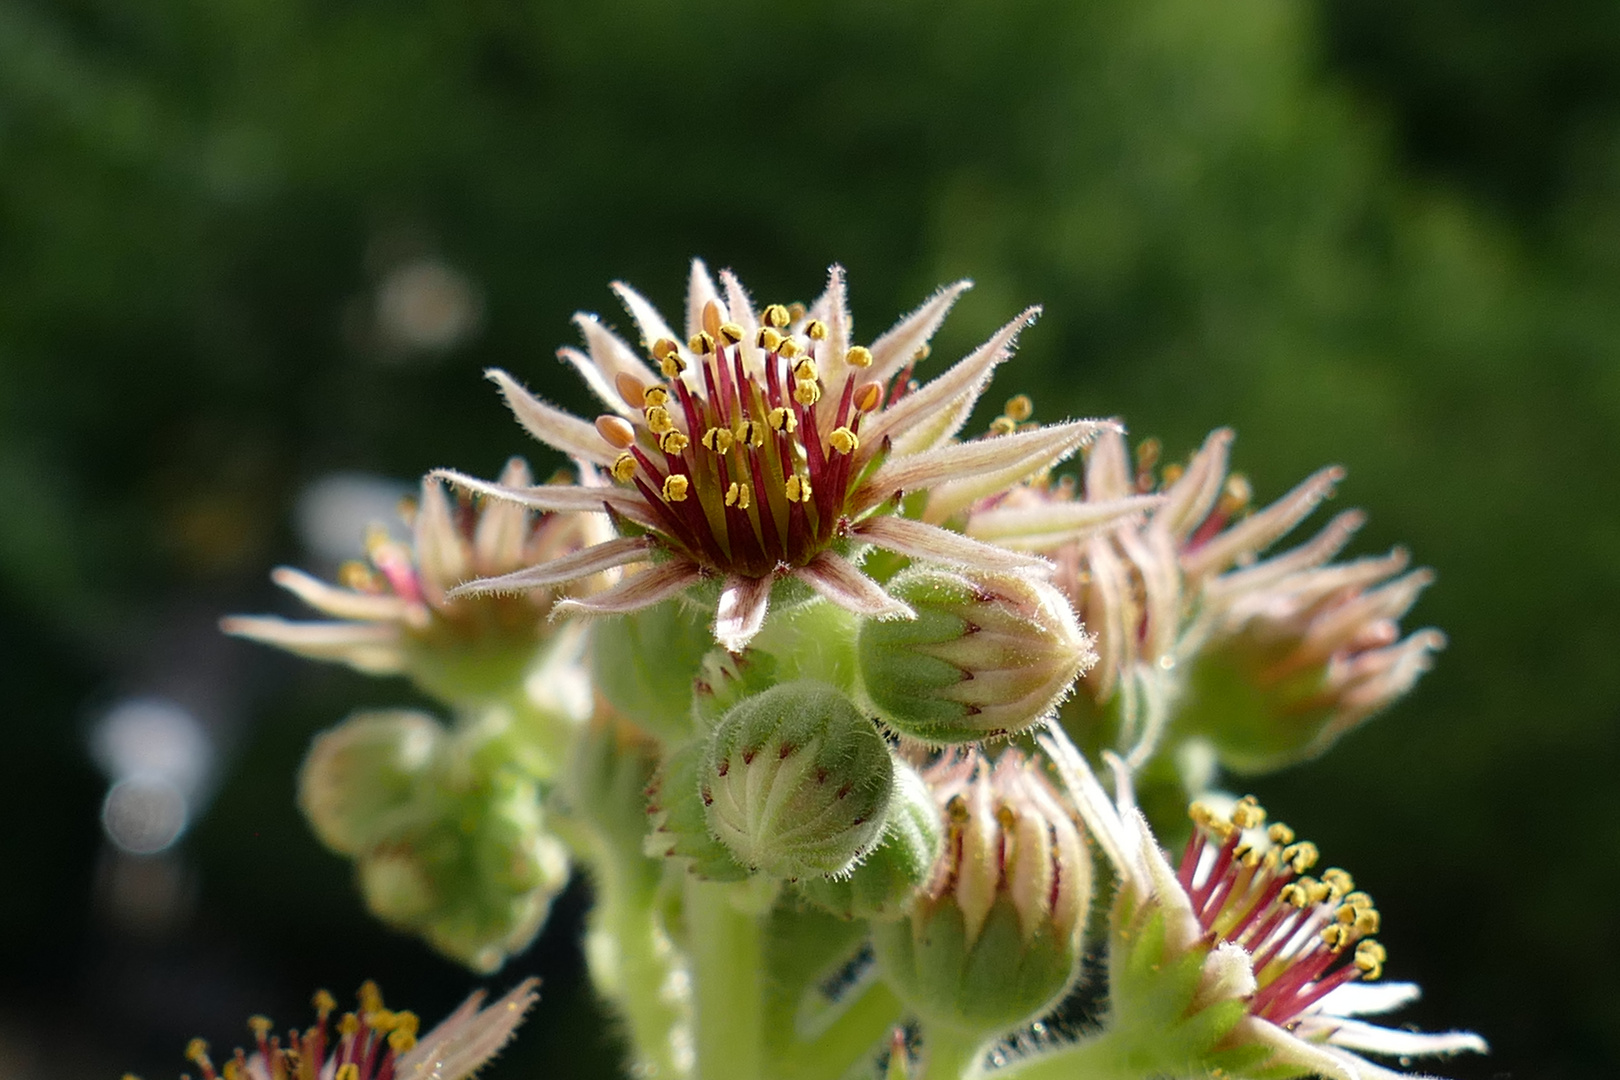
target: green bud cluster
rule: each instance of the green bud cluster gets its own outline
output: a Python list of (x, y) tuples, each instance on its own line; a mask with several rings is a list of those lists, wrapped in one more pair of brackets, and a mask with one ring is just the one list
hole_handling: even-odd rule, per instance
[(896, 762), (894, 790), (881, 836), (875, 846), (846, 873), (827, 877), (807, 877), (797, 883), (801, 894), (817, 906), (844, 919), (890, 920), (904, 916), (918, 888), (927, 881), (942, 850), (943, 833), (939, 809), (921, 776), (905, 762)]

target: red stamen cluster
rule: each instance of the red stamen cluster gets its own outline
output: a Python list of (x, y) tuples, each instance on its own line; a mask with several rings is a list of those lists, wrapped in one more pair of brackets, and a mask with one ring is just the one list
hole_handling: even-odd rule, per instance
[(1266, 813), (1252, 797), (1241, 800), (1226, 819), (1196, 802), (1189, 811), (1195, 825), (1177, 874), (1211, 947), (1227, 941), (1249, 951), (1258, 988), (1249, 1002), (1249, 1014), (1286, 1027), (1333, 989), (1353, 979), (1376, 979), (1381, 973), (1386, 951), (1370, 937), (1379, 928), (1379, 915), (1367, 893), (1355, 892), (1348, 872), (1329, 868), (1318, 879), (1305, 875), (1318, 859), (1316, 846), (1296, 840), (1290, 827), (1277, 822), (1260, 834)]
[[(745, 361), (742, 327), (723, 320), (718, 305), (711, 302), (703, 313), (704, 329), (688, 343), (701, 371), (693, 372), (676, 342), (661, 338), (650, 350), (667, 381), (650, 387), (623, 373), (616, 379), (619, 394), (643, 415), (636, 424), (611, 414), (597, 419), (598, 432), (621, 453), (611, 470), (619, 482), (635, 484), (668, 540), (701, 566), (754, 578), (766, 577), (780, 565), (803, 566), (828, 545), (846, 523), (845, 502), (853, 481), (872, 455), (858, 453), (861, 417), (883, 405), (883, 385), (861, 377), (872, 361), (870, 351), (856, 346), (843, 358), (849, 370), (840, 388), (823, 385), (816, 352), (828, 328), (814, 319), (804, 326), (803, 338), (783, 335), (792, 317), (781, 304), (766, 308), (754, 344), (760, 360), (758, 371)], [(838, 392), (836, 408), (816, 408), (825, 390)]]
[(217, 1072), (204, 1040), (194, 1039), (185, 1054), (199, 1069), (204, 1080), (280, 1080), (393, 1080), (398, 1059), (414, 1047), (419, 1023), (415, 1014), (407, 1011), (395, 1012), (385, 1008), (377, 984), (367, 981), (359, 991), (359, 1011), (344, 1014), (334, 1027), (328, 1023), (337, 1003), (324, 989), (313, 997), (318, 1023), (302, 1032), (290, 1028), (285, 1046), (279, 1037), (271, 1034), (272, 1021), (259, 1015), (248, 1020), (256, 1039), (256, 1053), (251, 1057), (239, 1047)]

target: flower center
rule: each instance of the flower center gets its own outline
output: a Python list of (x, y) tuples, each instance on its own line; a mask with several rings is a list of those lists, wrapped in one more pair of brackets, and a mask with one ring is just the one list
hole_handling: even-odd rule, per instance
[(248, 1054), (238, 1047), (218, 1072), (202, 1039), (193, 1039), (185, 1054), (208, 1080), (249, 1080), (256, 1075), (268, 1075), (279, 1080), (393, 1080), (397, 1058), (415, 1047), (419, 1021), (414, 1013), (386, 1009), (375, 983), (367, 982), (360, 990), (360, 1010), (344, 1014), (334, 1026), (328, 1022), (337, 1005), (330, 994), (321, 990), (314, 997), (318, 1023), (301, 1033), (291, 1028), (285, 1045), (271, 1031), (271, 1020), (258, 1015), (249, 1020), (263, 1070), (250, 1072)]
[[(617, 482), (635, 485), (660, 523), (665, 539), (700, 565), (757, 579), (772, 574), (779, 564), (802, 566), (829, 545), (842, 528), (847, 495), (858, 475), (855, 460), (870, 464), (873, 454), (859, 454), (861, 417), (883, 405), (883, 385), (861, 377), (873, 358), (865, 347), (852, 347), (844, 357), (849, 371), (841, 386), (826, 386), (816, 358), (829, 332), (817, 319), (804, 324), (802, 335), (786, 333), (793, 316), (782, 304), (767, 307), (752, 343), (740, 325), (724, 320), (718, 305), (711, 301), (702, 312), (703, 329), (689, 341), (690, 362), (675, 341), (660, 339), (650, 349), (666, 381), (648, 387), (622, 372), (616, 381), (619, 394), (642, 415), (633, 421), (611, 414), (596, 419), (597, 432), (620, 453), (611, 470)], [(828, 394), (837, 394), (835, 408), (817, 404)]]
[(1327, 869), (1317, 879), (1306, 875), (1320, 857), (1314, 843), (1296, 841), (1294, 831), (1280, 822), (1265, 827), (1266, 812), (1251, 796), (1237, 802), (1229, 817), (1220, 817), (1204, 804), (1193, 803), (1188, 813), (1196, 824), (1177, 873), (1211, 946), (1227, 941), (1249, 951), (1258, 988), (1249, 1003), (1249, 1014), (1285, 1027), (1334, 988), (1354, 979), (1377, 979), (1381, 973), (1386, 950), (1370, 936), (1379, 929), (1380, 916), (1367, 893), (1355, 891), (1351, 876), (1341, 869)]

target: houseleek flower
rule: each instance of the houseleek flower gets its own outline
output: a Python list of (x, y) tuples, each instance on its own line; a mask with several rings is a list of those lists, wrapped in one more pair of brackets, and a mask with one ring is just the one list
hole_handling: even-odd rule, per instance
[(717, 286), (702, 261), (693, 261), (683, 335), (678, 335), (640, 294), (620, 282), (613, 286), (638, 327), (642, 349), (633, 348), (591, 315), (576, 315), (587, 350), (561, 350), (606, 407), (592, 424), (536, 398), (504, 371), (490, 372), (518, 419), (534, 437), (573, 458), (607, 470), (613, 488), (489, 483), (444, 470), (438, 474), (465, 488), (545, 511), (613, 514), (622, 535), (587, 549), (465, 585), (451, 595), (498, 594), (550, 587), (605, 570), (641, 564), (611, 589), (559, 602), (558, 610), (612, 615), (647, 607), (708, 580), (718, 583), (714, 636), (727, 650), (742, 651), (762, 626), (775, 585), (795, 582), (866, 618), (910, 617), (913, 611), (858, 568), (861, 552), (871, 545), (917, 560), (987, 571), (1038, 570), (1045, 560), (974, 540), (940, 526), (967, 507), (1059, 462), (1110, 424), (1076, 421), (961, 442), (955, 438), (995, 369), (1040, 309), (1027, 309), (965, 358), (924, 386), (911, 382), (912, 366), (927, 355), (927, 343), (968, 282), (947, 286), (869, 345), (855, 344), (841, 267), (832, 267), (825, 294), (807, 309), (772, 304), (759, 311), (734, 275), (724, 271)]
[(488, 1007), (481, 1007), (485, 994), (478, 991), (426, 1035), (418, 1036), (419, 1020), (413, 1012), (388, 1010), (375, 983), (368, 982), (360, 988), (358, 1009), (333, 1020), (337, 1001), (323, 989), (313, 996), (318, 1021), (306, 1030), (288, 1029), (285, 1042), (272, 1033), (273, 1021), (258, 1015), (247, 1022), (255, 1037), (254, 1050), (239, 1049), (216, 1065), (204, 1040), (194, 1038), (185, 1052), (205, 1080), (371, 1080), (407, 1080), (431, 1077), (435, 1080), (462, 1080), (473, 1075), (508, 1043), (530, 1007), (538, 1000), (536, 979), (527, 979)]

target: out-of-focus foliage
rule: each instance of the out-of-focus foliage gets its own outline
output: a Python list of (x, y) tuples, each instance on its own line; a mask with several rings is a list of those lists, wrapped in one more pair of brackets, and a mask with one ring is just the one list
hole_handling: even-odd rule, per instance
[[(1535, 17), (1426, 0), (1414, 9), (1330, 3), (1328, 19), (1281, 0), (1234, 6), (1179, 0), (767, 3), (604, 3), (6, 0), (0, 11), (0, 634), (8, 705), (7, 858), (23, 888), (0, 895), (0, 1010), (31, 991), (21, 1017), (74, 1035), (91, 1005), (112, 1016), (120, 1069), (150, 1018), (119, 1002), (141, 963), (165, 970), (173, 1000), (197, 1002), (209, 978), (270, 997), (387, 968), (419, 983), (451, 981), (418, 947), (366, 924), (340, 868), (296, 822), (291, 778), (300, 746), (354, 705), (358, 681), (192, 640), (181, 630), (245, 605), (272, 561), (301, 559), (288, 524), (299, 486), (332, 469), (367, 469), (408, 480), (437, 464), (491, 476), (520, 445), (479, 368), (498, 361), (565, 405), (585, 402), (551, 357), (577, 307), (620, 321), (604, 283), (623, 276), (672, 307), (690, 253), (736, 268), (768, 299), (808, 298), (832, 259), (847, 264), (868, 330), (952, 274), (979, 280), (935, 354), (974, 343), (1025, 301), (1047, 304), (1019, 365), (1042, 418), (1116, 412), (1179, 455), (1224, 422), (1263, 501), (1326, 460), (1350, 467), (1346, 498), (1372, 511), (1363, 551), (1402, 541), (1441, 576), (1415, 617), (1446, 628), (1453, 645), (1413, 697), (1324, 760), (1267, 782), (1261, 795), (1355, 870), (1387, 913), (1392, 975), (1417, 977), (1439, 1008), (1416, 1020), (1467, 1023), (1499, 1050), (1455, 1074), (1583, 1075), (1620, 1059), (1620, 991), (1598, 964), (1613, 953), (1620, 832), (1609, 806), (1620, 742), (1620, 500), (1611, 495), (1620, 448), (1620, 143), (1614, 14), (1593, 4)], [(220, 655), (218, 699), (263, 723), (241, 740), (215, 807), (189, 842), (206, 930), (148, 953), (109, 946), (89, 904), (96, 789), (80, 762), (77, 717), (96, 700)], [(580, 1042), (573, 921), (559, 916), (535, 963), (557, 975), (517, 1051), (570, 1076), (610, 1068), (603, 1046)], [(474, 283), (479, 329), (446, 351), (400, 341), (386, 319), (389, 284), (425, 259)]]

